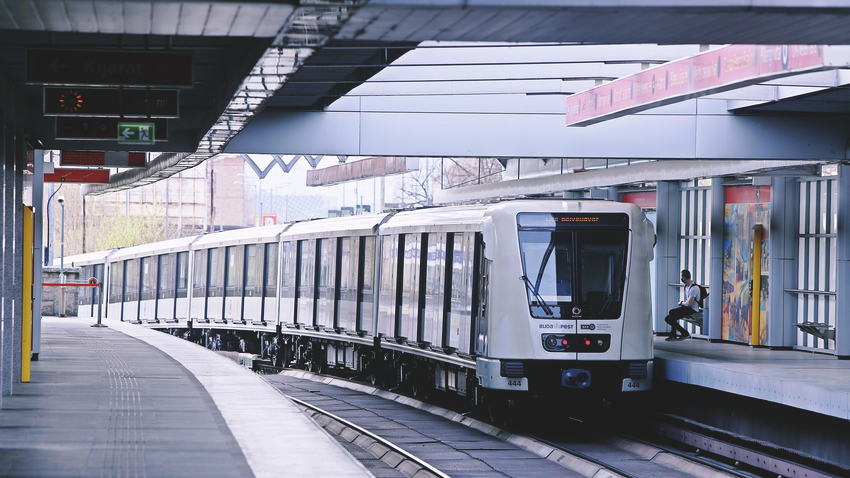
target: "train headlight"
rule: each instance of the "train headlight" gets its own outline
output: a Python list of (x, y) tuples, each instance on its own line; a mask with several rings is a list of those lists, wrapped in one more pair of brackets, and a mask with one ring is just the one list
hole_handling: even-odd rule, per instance
[(575, 336), (570, 336), (563, 334), (543, 334), (542, 337), (543, 346), (546, 351), (553, 352), (563, 352), (572, 351)]

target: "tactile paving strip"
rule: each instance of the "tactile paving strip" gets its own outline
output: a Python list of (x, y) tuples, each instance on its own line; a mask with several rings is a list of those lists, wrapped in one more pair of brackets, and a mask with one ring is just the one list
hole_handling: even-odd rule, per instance
[(108, 326), (156, 347), (179, 362), (194, 375), (209, 393), (242, 450), (256, 478), (279, 477), (284, 469), (286, 476), (335, 477), (369, 477), (373, 476), (365, 467), (344, 450), (338, 443), (287, 399), (260, 377), (230, 360), (195, 344), (166, 334), (134, 325), (109, 320)]

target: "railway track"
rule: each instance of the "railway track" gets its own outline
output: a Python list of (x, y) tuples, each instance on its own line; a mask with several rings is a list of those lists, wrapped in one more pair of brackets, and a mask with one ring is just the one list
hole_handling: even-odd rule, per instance
[[(747, 478), (789, 476), (816, 478), (838, 477), (804, 467), (794, 469), (787, 475), (771, 470), (761, 470), (751, 467), (737, 468), (731, 463), (687, 451), (614, 434), (603, 430), (589, 430), (587, 424), (581, 423), (537, 433), (533, 430), (514, 432), (497, 427), (466, 414), (453, 411), (399, 394), (352, 381), (293, 370), (265, 377), (282, 392), (300, 401), (314, 418), (345, 445), (354, 446), (370, 454), (364, 464), (368, 467), (380, 461), (378, 476), (414, 476), (418, 477), (449, 476), (457, 478), (477, 476), (547, 477), (551, 476), (647, 478)], [(387, 475), (388, 469), (401, 474)]]

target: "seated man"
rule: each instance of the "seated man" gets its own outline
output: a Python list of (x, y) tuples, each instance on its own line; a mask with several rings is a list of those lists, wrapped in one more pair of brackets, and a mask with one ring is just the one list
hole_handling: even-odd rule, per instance
[(691, 273), (687, 270), (681, 270), (681, 282), (685, 284), (685, 294), (686, 300), (678, 302), (678, 307), (670, 310), (668, 316), (665, 317), (665, 322), (670, 325), (672, 329), (671, 334), (665, 341), (683, 340), (691, 337), (684, 327), (677, 322), (681, 319), (691, 315), (699, 311), (699, 307), (697, 302), (701, 291), (691, 279)]

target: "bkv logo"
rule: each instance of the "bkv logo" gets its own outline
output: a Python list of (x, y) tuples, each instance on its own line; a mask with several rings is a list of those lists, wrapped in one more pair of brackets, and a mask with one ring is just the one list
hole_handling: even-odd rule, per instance
[(595, 330), (596, 326), (595, 324), (581, 324), (580, 328), (583, 330)]

